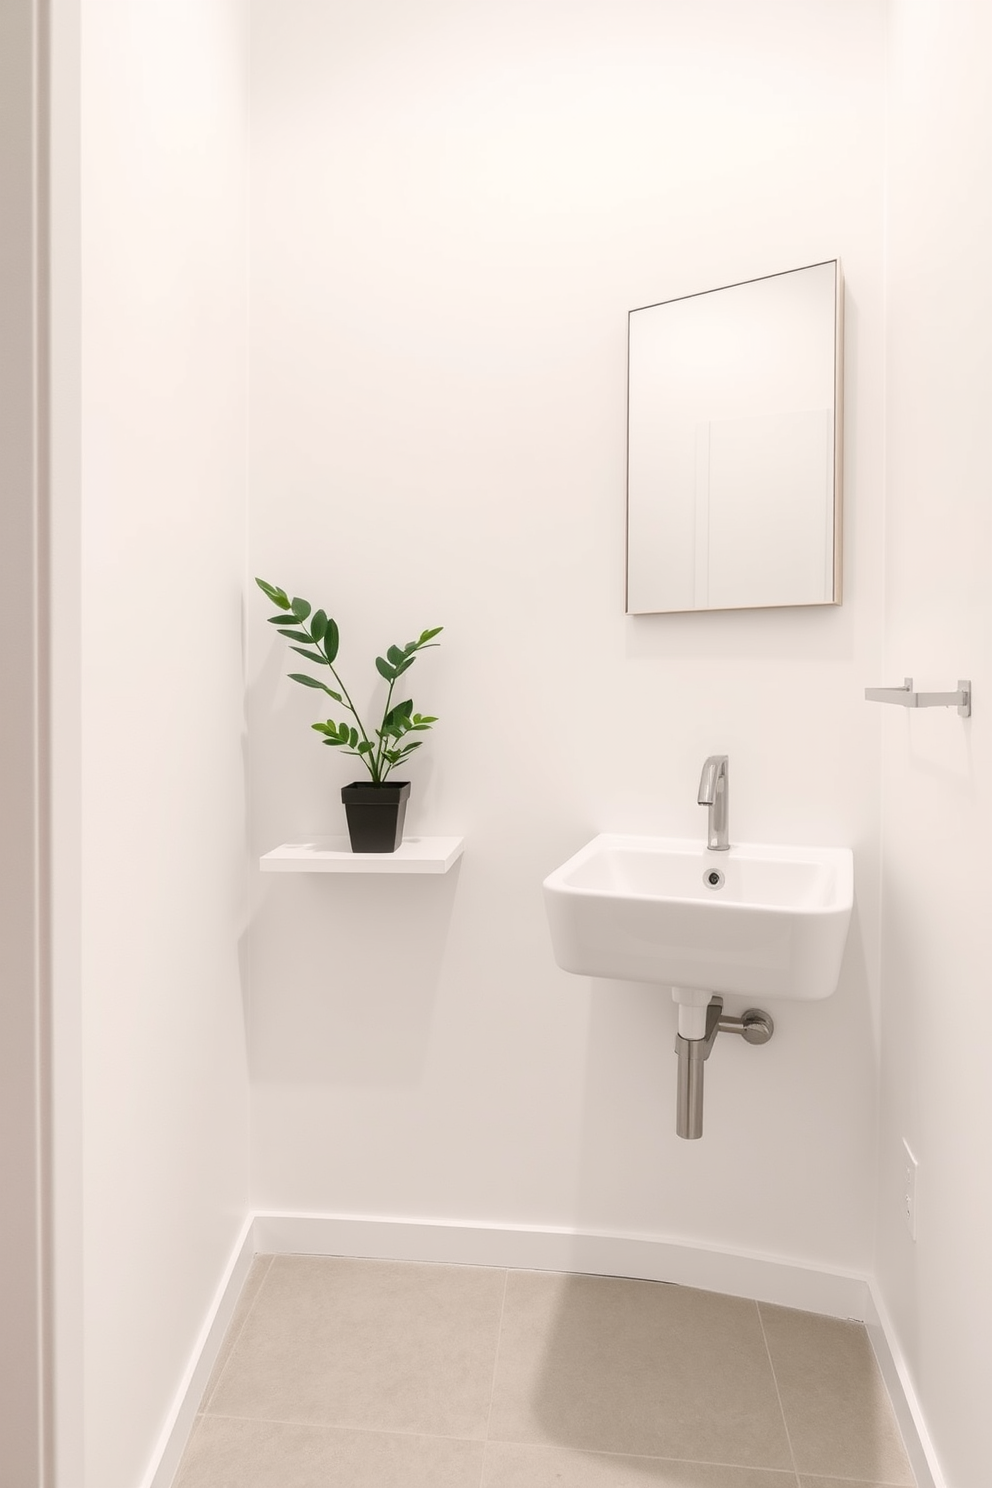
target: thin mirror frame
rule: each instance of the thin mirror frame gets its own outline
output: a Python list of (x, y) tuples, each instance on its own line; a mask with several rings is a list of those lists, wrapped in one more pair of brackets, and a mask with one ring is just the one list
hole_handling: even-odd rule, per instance
[[(624, 557), (625, 564), (624, 607), (627, 615), (680, 614), (787, 608), (819, 608), (840, 606), (843, 598), (843, 395), (844, 287), (840, 258), (829, 258), (795, 268), (761, 276), (639, 307), (628, 312), (626, 484)], [(632, 610), (630, 606), (631, 493), (630, 488), (630, 333), (632, 317), (640, 311), (680, 302), (829, 265), (834, 266), (833, 410), (833, 532), (832, 594), (829, 598), (786, 605), (753, 605), (673, 607)]]

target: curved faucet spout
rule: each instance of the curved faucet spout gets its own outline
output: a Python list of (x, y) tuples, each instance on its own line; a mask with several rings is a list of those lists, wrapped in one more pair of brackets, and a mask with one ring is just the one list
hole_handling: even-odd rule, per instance
[(698, 804), (708, 806), (707, 849), (717, 851), (729, 850), (729, 760), (727, 755), (712, 755), (704, 762), (698, 792)]

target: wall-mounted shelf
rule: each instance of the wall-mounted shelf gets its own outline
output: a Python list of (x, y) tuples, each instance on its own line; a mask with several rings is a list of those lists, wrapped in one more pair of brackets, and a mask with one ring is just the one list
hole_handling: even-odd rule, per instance
[(909, 708), (956, 707), (960, 717), (971, 717), (971, 684), (969, 680), (959, 680), (955, 692), (914, 692), (912, 678), (906, 677), (902, 687), (892, 688), (865, 688), (865, 700), (894, 704)]
[(406, 837), (394, 853), (355, 853), (350, 850), (347, 837), (315, 837), (302, 842), (283, 844), (260, 857), (260, 869), (264, 872), (288, 872), (376, 874), (441, 874), (446, 873), (463, 852), (464, 837)]

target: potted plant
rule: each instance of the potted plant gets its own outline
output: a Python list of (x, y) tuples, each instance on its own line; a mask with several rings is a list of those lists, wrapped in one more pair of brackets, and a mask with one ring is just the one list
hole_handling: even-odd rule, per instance
[(256, 584), (280, 611), (268, 619), (292, 644), (292, 649), (313, 664), (326, 667), (335, 687), (317, 677), (300, 673), (289, 674), (291, 680), (312, 689), (321, 690), (348, 712), (354, 721), (327, 719), (311, 725), (323, 738), (323, 743), (361, 760), (370, 779), (352, 782), (341, 789), (353, 852), (394, 852), (401, 842), (410, 782), (388, 780), (393, 770), (421, 746), (421, 741), (408, 739), (410, 733), (428, 731), (437, 717), (414, 713), (412, 699), (393, 703), (394, 687), (422, 650), (431, 648), (443, 626), (423, 631), (418, 639), (402, 647), (392, 646), (374, 662), (380, 675), (389, 685), (380, 724), (373, 730), (366, 729), (336, 668), (340, 629), (324, 609), (313, 610), (307, 599), (289, 597), (282, 589), (256, 577)]

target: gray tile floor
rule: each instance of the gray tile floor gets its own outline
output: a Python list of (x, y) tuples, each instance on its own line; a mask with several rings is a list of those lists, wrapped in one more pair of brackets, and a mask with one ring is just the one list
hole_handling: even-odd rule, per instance
[(257, 1258), (207, 1392), (174, 1488), (650, 1488), (914, 1488), (912, 1475), (863, 1326), (683, 1287), (633, 1280), (418, 1263), (282, 1256)]

